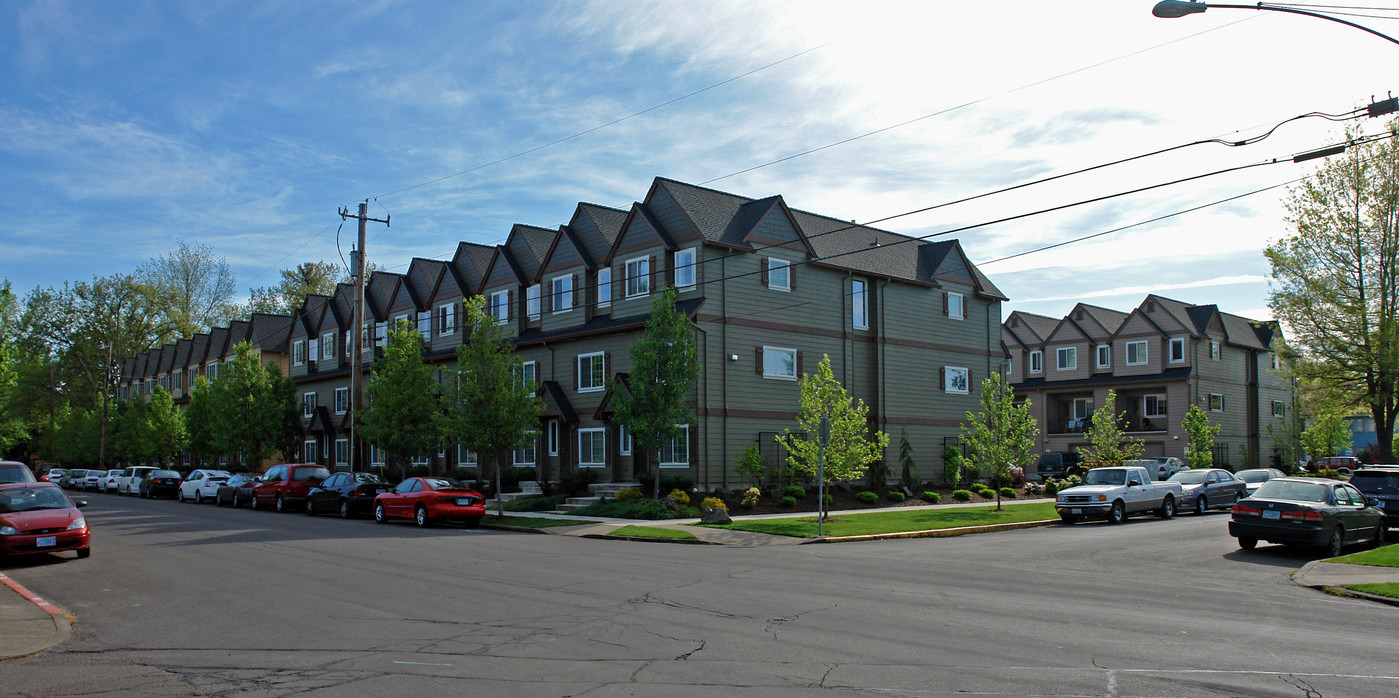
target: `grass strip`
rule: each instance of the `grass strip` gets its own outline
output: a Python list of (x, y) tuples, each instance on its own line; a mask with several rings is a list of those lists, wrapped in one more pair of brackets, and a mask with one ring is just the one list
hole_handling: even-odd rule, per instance
[(627, 525), (613, 531), (607, 535), (647, 538), (670, 539), (696, 539), (694, 535), (683, 530), (635, 525)]
[(1352, 590), (1376, 595), (1394, 598), (1399, 598), (1399, 583), (1376, 583), (1374, 584), (1362, 584), (1344, 585), (1344, 588)]
[[(825, 536), (846, 536), (897, 533), (1045, 520), (1058, 518), (1052, 500), (1047, 502), (1012, 506), (997, 511), (994, 506), (930, 509), (841, 515), (837, 518), (828, 518), (823, 527)], [(816, 516), (734, 521), (723, 528), (797, 537), (815, 537), (817, 527)]]
[(1363, 552), (1355, 553), (1327, 560), (1326, 562), (1391, 567), (1399, 567), (1399, 543)]
[(513, 526), (529, 528), (542, 528), (579, 525), (596, 523), (591, 521), (581, 520), (559, 519), (532, 517), (508, 516), (497, 516), (491, 513), (482, 520), (484, 524)]

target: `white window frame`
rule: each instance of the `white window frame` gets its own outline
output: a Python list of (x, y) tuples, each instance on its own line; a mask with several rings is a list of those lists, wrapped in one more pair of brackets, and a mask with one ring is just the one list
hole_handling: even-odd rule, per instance
[(303, 392), (303, 418), (309, 419), (314, 416), (317, 405), (317, 394), (314, 390), (309, 392)]
[(527, 445), (517, 448), (512, 451), (512, 464), (516, 467), (536, 467), (538, 463), (537, 447), (538, 445), (538, 436), (537, 432), (530, 432), (533, 437)]
[(624, 425), (619, 425), (618, 431), (619, 435), (619, 455), (631, 455), (633, 450), (633, 440), (630, 430)]
[(1091, 415), (1094, 410), (1093, 404), (1094, 402), (1092, 398), (1073, 398), (1071, 404), (1071, 417), (1076, 420), (1086, 419)]
[[(606, 389), (606, 356), (604, 351), (586, 353), (577, 355), (575, 362), (575, 370), (577, 371), (578, 389), (579, 393), (602, 391)], [(594, 358), (601, 365), (600, 378), (596, 384), (593, 383), (594, 376), (591, 370)], [(585, 372), (584, 365), (586, 360), (589, 370)]]
[(643, 256), (624, 261), (624, 291), (626, 299), (640, 298), (649, 295), (650, 269), (650, 256)]
[(574, 299), (573, 276), (569, 274), (554, 277), (551, 281), (551, 313), (555, 314), (566, 313), (572, 310), (574, 306)]
[(1095, 348), (1095, 354), (1096, 368), (1103, 369), (1110, 368), (1110, 345), (1104, 344), (1098, 344)]
[(502, 324), (508, 322), (510, 317), (509, 298), (510, 294), (508, 290), (492, 292), (489, 296), (490, 305), (489, 308), (489, 314)]
[[(606, 467), (606, 428), (579, 428), (578, 433), (578, 461), (577, 466), (581, 468), (601, 468)], [(592, 460), (600, 452), (601, 460)], [(589, 446), (585, 449), (585, 439)], [(597, 440), (601, 440), (600, 445)]]
[[(1076, 370), (1077, 365), (1076, 358), (1076, 347), (1061, 347), (1056, 349), (1056, 371), (1071, 371)], [(1066, 357), (1069, 359), (1067, 362)]]
[(479, 461), (477, 454), (466, 448), (464, 444), (458, 442), (457, 447), (457, 467), (478, 467)]
[(1271, 403), (1271, 414), (1275, 417), (1284, 417), (1286, 413), (1286, 402), (1279, 400), (1273, 400)]
[[(970, 373), (968, 368), (948, 366), (944, 368), (944, 392), (954, 394), (969, 394), (970, 386)], [(959, 374), (961, 378), (961, 384), (960, 389), (957, 385), (957, 377)]]
[(1222, 350), (1220, 342), (1211, 340), (1210, 345), (1210, 359), (1216, 361), (1220, 361), (1222, 356)]
[(527, 361), (520, 364), (520, 370), (519, 374), (522, 386), (533, 388), (537, 385), (537, 361)]
[[(1126, 342), (1124, 346), (1124, 363), (1128, 366), (1137, 366), (1149, 364), (1149, 346), (1147, 340), (1138, 340)], [(1133, 347), (1140, 347), (1138, 360), (1134, 361), (1131, 359)]]
[(429, 459), (426, 455), (419, 454), (410, 456), (410, 467), (425, 467), (429, 465)]
[[(682, 428), (679, 436), (666, 442), (662, 447), (659, 468), (689, 468), (690, 462), (689, 424), (677, 425)], [(678, 460), (676, 456), (678, 451), (677, 445), (683, 440), (684, 449), (684, 461)]]
[(349, 439), (345, 438), (339, 438), (335, 440), (335, 466), (349, 466)]
[[(798, 377), (797, 360), (797, 350), (794, 348), (776, 347), (763, 345), (763, 378), (767, 379), (797, 381)], [(790, 356), (791, 373), (773, 371), (774, 368), (780, 368), (780, 364), (774, 363), (781, 360), (773, 358), (780, 356)]]
[[(1170, 353), (1168, 359), (1171, 364), (1182, 363), (1185, 361), (1185, 338), (1181, 337), (1172, 337), (1170, 341), (1169, 349)], [(1177, 351), (1179, 354), (1179, 358), (1177, 358)]]
[(305, 364), (306, 356), (306, 345), (304, 340), (294, 340), (292, 346), (292, 362), (294, 366), (300, 366)]
[[(1166, 394), (1147, 394), (1142, 396), (1142, 418), (1168, 418), (1169, 403)], [(1163, 404), (1167, 410), (1162, 410)], [(1151, 406), (1154, 398), (1155, 405)]]
[(302, 454), (302, 462), (307, 463), (318, 463), (318, 440), (314, 439), (306, 439), (303, 443)]
[(370, 457), (371, 465), (376, 466), (382, 466), (386, 465), (386, 454), (383, 448), (376, 445), (370, 445)]
[(346, 414), (349, 410), (350, 395), (348, 387), (337, 387), (334, 392), (334, 401), (335, 413), (338, 415)]
[(869, 329), (868, 320), (868, 282), (863, 279), (851, 279), (851, 294), (852, 324), (855, 329)]
[(426, 339), (430, 339), (433, 335), (434, 318), (431, 309), (417, 312), (417, 331)]
[(439, 336), (449, 335), (455, 333), (455, 309), (453, 303), (446, 303), (438, 306), (438, 332)]
[[(768, 288), (772, 290), (787, 292), (791, 292), (791, 264), (788, 260), (770, 257), (768, 260)], [(781, 270), (781, 283), (778, 283), (778, 271)]]
[(323, 360), (332, 360), (335, 356), (335, 332), (331, 331), (323, 333), (320, 344), (320, 358)]
[(673, 256), (674, 276), (674, 283), (676, 288), (681, 291), (693, 289), (696, 284), (696, 260), (697, 256), (696, 249), (692, 247), (676, 251)]
[(598, 308), (609, 307), (611, 303), (612, 285), (612, 271), (610, 267), (598, 268), (597, 275), (596, 292), (597, 304)]
[(948, 304), (947, 309), (947, 316), (952, 319), (964, 320), (966, 316), (965, 298), (963, 294), (958, 292), (948, 292), (947, 297)]
[(352, 339), (352, 331), (348, 330), (344, 332), (342, 344), (344, 348), (344, 358), (348, 359), (351, 355)]
[(546, 441), (548, 456), (559, 456), (560, 434), (560, 426), (559, 421), (555, 419), (550, 419), (546, 425)]
[(1043, 373), (1043, 354), (1041, 350), (1032, 350), (1029, 355), (1029, 373), (1034, 374), (1039, 374)]
[[(1208, 404), (1210, 412), (1224, 412), (1226, 407), (1225, 402), (1224, 395), (1219, 393), (1210, 393), (1208, 396)], [(1218, 405), (1216, 408), (1216, 402)]]
[(542, 291), (541, 285), (537, 284), (526, 287), (526, 313), (529, 319), (533, 320), (541, 317), (542, 313), (541, 295)]

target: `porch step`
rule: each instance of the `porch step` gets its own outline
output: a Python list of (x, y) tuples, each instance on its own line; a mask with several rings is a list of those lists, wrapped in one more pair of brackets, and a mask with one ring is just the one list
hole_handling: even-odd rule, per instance
[(583, 509), (601, 500), (601, 497), (572, 497), (567, 499), (564, 503), (558, 506), (556, 510), (557, 513), (567, 513)]
[(587, 487), (591, 493), (600, 497), (605, 496), (609, 498), (615, 498), (616, 494), (624, 489), (636, 487), (639, 488), (640, 484), (636, 482), (610, 482), (608, 483), (597, 483), (591, 484)]

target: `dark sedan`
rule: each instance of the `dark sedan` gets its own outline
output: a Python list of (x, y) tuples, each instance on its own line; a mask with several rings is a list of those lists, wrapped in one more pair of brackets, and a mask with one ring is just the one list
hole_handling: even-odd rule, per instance
[(1340, 554), (1344, 546), (1359, 543), (1383, 544), (1387, 534), (1384, 512), (1370, 503), (1360, 491), (1348, 483), (1336, 480), (1308, 478), (1276, 478), (1267, 482), (1253, 496), (1235, 503), (1228, 531), (1243, 549), (1253, 549), (1260, 540), (1275, 543), (1324, 547), (1332, 558)]
[(257, 475), (252, 473), (235, 473), (216, 490), (215, 500), (217, 505), (239, 507), (252, 503), (252, 488), (259, 480)]
[(146, 478), (142, 480), (139, 486), (139, 494), (141, 498), (171, 498), (175, 496), (183, 480), (181, 473), (175, 470), (163, 469), (154, 471)]
[(350, 518), (362, 514), (367, 514), (372, 510), (374, 499), (378, 494), (391, 490), (391, 486), (375, 473), (367, 472), (339, 472), (331, 475), (311, 490), (307, 497), (306, 514), (311, 515), (326, 513), (336, 513), (343, 518)]
[(1399, 466), (1370, 466), (1354, 471), (1349, 482), (1368, 498), (1374, 501), (1384, 512), (1390, 526), (1399, 525)]
[(1247, 484), (1226, 470), (1220, 469), (1180, 470), (1169, 477), (1168, 481), (1180, 483), (1182, 489), (1182, 495), (1177, 507), (1183, 511), (1193, 510), (1197, 515), (1203, 515), (1209, 508), (1227, 508), (1235, 502), (1248, 496)]

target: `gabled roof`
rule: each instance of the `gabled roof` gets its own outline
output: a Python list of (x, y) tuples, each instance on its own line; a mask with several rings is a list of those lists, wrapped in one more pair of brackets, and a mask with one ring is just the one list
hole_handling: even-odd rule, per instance
[(371, 274), (366, 290), (366, 304), (371, 310), (377, 321), (386, 321), (391, 304), (398, 287), (402, 282), (402, 277), (397, 274), (379, 271)]
[(465, 242), (460, 242), (452, 261), (452, 268), (457, 275), (459, 284), (466, 295), (474, 295), (480, 292), (491, 263), (497, 252), (494, 246)]
[(201, 366), (205, 361), (209, 350), (209, 340), (210, 338), (208, 334), (201, 333), (195, 335), (192, 339), (192, 345), (190, 357), (191, 366)]
[(1050, 317), (1017, 310), (1012, 312), (1005, 322), (1006, 326), (1012, 328), (1012, 330), (1024, 327), (1032, 336), (1028, 338), (1017, 332), (1017, 337), (1030, 340), (1027, 346), (1042, 344), (1050, 335), (1058, 324), (1058, 320)]
[(542, 417), (558, 418), (566, 424), (574, 424), (578, 422), (578, 416), (567, 396), (566, 392), (557, 381), (550, 380), (542, 383), (537, 394), (542, 398), (543, 406), (541, 413)]
[(415, 257), (411, 262), (407, 276), (416, 297), (421, 300), (424, 306), (429, 305), (431, 300), (436, 296), (437, 290), (447, 272), (448, 263), (437, 260)]
[[(1196, 315), (1192, 315), (1190, 311), (1191, 306), (1185, 303), (1153, 294), (1149, 294), (1139, 307), (1144, 308), (1153, 302), (1157, 304), (1183, 327), (1192, 332), (1193, 336), (1201, 336), (1205, 334), (1208, 326), (1208, 315), (1214, 311), (1197, 311)], [(1197, 324), (1197, 316), (1204, 316), (1204, 324)], [(1213, 308), (1213, 306), (1202, 306), (1208, 308)]]
[(350, 283), (338, 283), (332, 297), (330, 307), (337, 323), (341, 327), (350, 328), (354, 320), (355, 285)]
[(551, 247), (559, 233), (556, 231), (523, 224), (515, 224), (504, 245), (516, 267), (523, 275), (523, 283), (537, 283), (539, 273)]
[(318, 334), (323, 317), (330, 300), (328, 296), (317, 294), (311, 294), (306, 297), (302, 307), (296, 316), (300, 321), (307, 336), (314, 337)]
[(1127, 313), (1079, 302), (1071, 312), (1071, 316), (1077, 317), (1079, 313), (1090, 319), (1103, 329), (1109, 335), (1113, 335), (1129, 315)]
[(1226, 339), (1229, 343), (1253, 349), (1262, 350), (1270, 349), (1271, 341), (1276, 323), (1262, 323), (1238, 316), (1220, 312), (1219, 316), (1225, 329)]
[(276, 351), (287, 352), (293, 321), (292, 316), (262, 313), (254, 313), (251, 319), (250, 341), (261, 351)]

